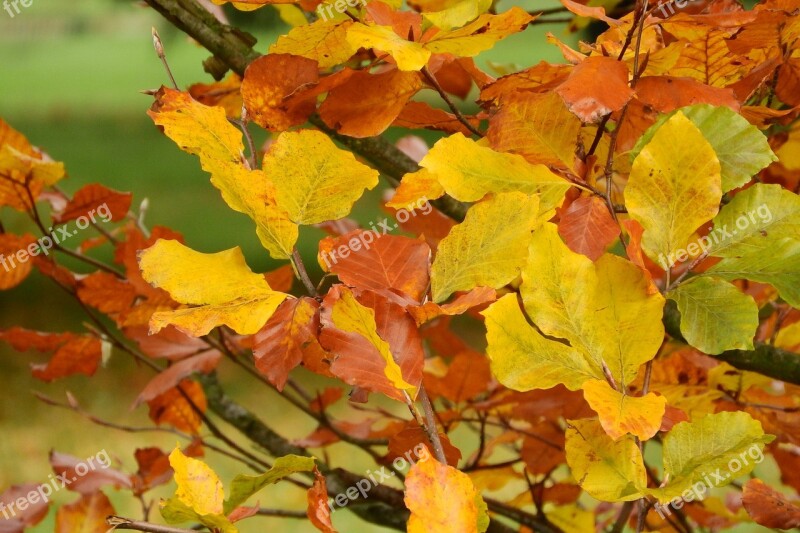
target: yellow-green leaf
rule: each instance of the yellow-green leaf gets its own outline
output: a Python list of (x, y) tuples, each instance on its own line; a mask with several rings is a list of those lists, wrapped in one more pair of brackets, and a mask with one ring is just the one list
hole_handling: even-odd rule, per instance
[(357, 161), (352, 153), (338, 148), (328, 136), (321, 132), (313, 130), (304, 130), (297, 132), (283, 132), (270, 147), (264, 158), (263, 169), (274, 185), (277, 205), (287, 212), (291, 220), (296, 223), (309, 225), (345, 217), (366, 189), (372, 189), (378, 182), (378, 172)]
[(602, 369), (588, 359), (577, 350), (565, 344), (545, 338), (533, 327), (528, 324), (520, 308), (515, 294), (507, 294), (482, 313), (486, 319), (487, 339), (487, 354), (491, 361), (491, 369), (494, 376), (505, 386), (518, 391), (526, 391), (534, 389), (549, 389), (561, 383), (570, 390), (579, 390), (585, 381), (596, 378), (602, 379)]
[(430, 51), (417, 42), (409, 41), (396, 34), (391, 26), (382, 26), (358, 22), (353, 24), (347, 31), (346, 41), (348, 45), (356, 49), (360, 47), (368, 49), (375, 49), (390, 54), (397, 64), (399, 69), (405, 71), (417, 71), (425, 67), (431, 55)]
[(633, 397), (612, 389), (604, 379), (594, 379), (583, 384), (584, 396), (590, 407), (598, 413), (601, 425), (606, 432), (612, 439), (617, 440), (624, 435), (631, 434), (642, 440), (647, 440), (654, 436), (660, 428), (667, 402), (664, 397), (649, 392), (646, 396)]
[(630, 501), (640, 498), (643, 494), (641, 489), (647, 486), (647, 477), (642, 456), (633, 437), (626, 435), (615, 441), (607, 434), (597, 420), (586, 419), (582, 420), (569, 420), (566, 432), (566, 457), (573, 476), (582, 488), (593, 497), (607, 502)]
[(681, 284), (667, 296), (675, 301), (681, 314), (680, 330), (683, 336), (691, 345), (705, 353), (715, 355), (727, 350), (739, 349), (752, 350), (754, 337), (759, 323), (758, 314), (758, 307), (752, 296), (743, 293), (729, 282), (713, 277), (697, 277)]
[(607, 253), (594, 264), (585, 256), (573, 252), (563, 243), (554, 224), (546, 223), (535, 231), (530, 243), (528, 262), (522, 272), (523, 282), (520, 289), (528, 316), (545, 335), (568, 340), (571, 346), (580, 351), (592, 361), (593, 367), (601, 367), (605, 363), (616, 381), (626, 385), (635, 378), (641, 365), (654, 357), (663, 341), (664, 329), (661, 321), (665, 299), (658, 293), (649, 294), (649, 281), (642, 270), (629, 261)]
[(431, 271), (431, 284), (434, 302), (439, 303), (445, 300), (454, 292), (481, 286), (500, 288), (517, 277), (524, 262), (531, 231), (536, 227), (539, 201), (537, 197), (517, 192), (499, 194), (473, 205), (468, 211), (464, 222), (452, 228), (447, 237), (441, 241)]
[(321, 69), (326, 69), (346, 62), (358, 50), (348, 43), (347, 37), (348, 29), (354, 24), (350, 19), (342, 20), (333, 19), (327, 20), (318, 19), (312, 23), (298, 26), (289, 31), (288, 34), (279, 36), (276, 42), (269, 47), (269, 54), (292, 54), (316, 60)]
[(195, 251), (174, 240), (159, 240), (153, 246), (140, 252), (139, 263), (144, 279), (156, 287), (164, 289), (179, 303), (198, 306), (154, 313), (150, 321), (150, 330), (154, 333), (169, 325), (174, 325), (188, 334), (198, 337), (206, 334), (215, 327), (225, 325), (243, 335), (254, 334), (263, 326), (278, 306), (288, 295), (272, 290), (263, 276), (252, 272), (247, 265), (239, 247), (213, 254), (206, 254)]
[(462, 57), (472, 57), (486, 50), (490, 49), (499, 41), (513, 34), (524, 30), (531, 21), (535, 18), (519, 7), (515, 6), (497, 15), (489, 14), (480, 15), (475, 21), (459, 29), (447, 32), (440, 32), (424, 45), (426, 49), (433, 53), (450, 53)]
[(178, 500), (200, 515), (222, 515), (224, 506), (224, 491), (222, 483), (215, 472), (208, 465), (197, 459), (185, 456), (177, 446), (169, 456), (170, 464), (174, 471), (174, 478), (177, 485), (175, 496)]
[(763, 447), (775, 437), (764, 434), (761, 424), (744, 411), (712, 413), (694, 422), (682, 422), (674, 426), (667, 434), (663, 442), (664, 470), (667, 483), (664, 488), (648, 489), (648, 493), (659, 499), (662, 503), (677, 497), (700, 482), (708, 489), (727, 485), (735, 479), (752, 471), (763, 456)]
[(691, 237), (699, 226), (710, 220), (717, 214), (721, 198), (721, 167), (715, 151), (697, 127), (682, 113), (678, 112), (668, 119), (656, 132), (634, 161), (624, 193), (626, 206), (631, 217), (638, 221), (645, 229), (641, 247), (651, 259), (665, 265), (673, 264), (676, 253), (686, 247)]
[(462, 26), (475, 19), (480, 15), (486, 12), (492, 6), (492, 0), (461, 0), (454, 4), (440, 11), (432, 12), (424, 12), (423, 17), (435, 26), (444, 31), (448, 31)]
[(447, 193), (460, 201), (471, 202), (479, 200), (488, 193), (499, 193), (517, 191), (530, 195), (537, 194), (540, 200), (539, 205), (540, 219), (545, 220), (551, 217), (556, 207), (560, 206), (570, 185), (567, 181), (555, 174), (542, 164), (531, 165), (520, 155), (497, 152), (459, 133), (440, 139), (420, 162), (420, 166), (428, 170), (431, 175), (436, 178)]
[(230, 484), (230, 497), (224, 502), (225, 512), (229, 513), (244, 503), (252, 496), (268, 485), (273, 484), (295, 473), (313, 471), (315, 464), (314, 458), (295, 455), (286, 455), (275, 460), (271, 469), (261, 475), (237, 475)]

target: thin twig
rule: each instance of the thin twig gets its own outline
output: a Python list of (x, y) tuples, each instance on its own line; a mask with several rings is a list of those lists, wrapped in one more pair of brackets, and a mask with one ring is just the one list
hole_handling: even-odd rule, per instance
[(434, 454), (439, 462), (443, 464), (447, 464), (447, 460), (444, 451), (438, 432), (436, 419), (432, 404), (423, 384), (419, 385), (418, 398), (422, 404), (425, 417), (425, 424), (423, 428), (427, 433), (429, 440), (433, 447)]
[(426, 66), (421, 69), (422, 73), (428, 81), (439, 94), (456, 117), (468, 130), (479, 137), (483, 137), (485, 135), (474, 127), (461, 112), (444, 90)]
[(320, 296), (315, 286), (309, 277), (301, 256), (297, 248), (295, 246), (292, 251), (291, 262), (295, 274), (303, 284), (310, 295), (316, 298)]
[(152, 524), (148, 522), (137, 521), (122, 517), (116, 516), (110, 516), (106, 518), (106, 523), (112, 527), (112, 530), (133, 530), (154, 533), (196, 533), (195, 529), (188, 529)]

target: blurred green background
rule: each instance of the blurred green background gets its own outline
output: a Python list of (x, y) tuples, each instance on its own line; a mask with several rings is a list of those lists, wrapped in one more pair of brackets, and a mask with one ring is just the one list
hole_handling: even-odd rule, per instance
[[(0, 10), (0, 116), (57, 160), (64, 161), (70, 177), (60, 185), (70, 194), (85, 184), (96, 182), (134, 194), (134, 206), (148, 199), (147, 225), (165, 225), (183, 233), (191, 247), (208, 253), (241, 245), (252, 269), (263, 272), (276, 266), (259, 245), (249, 219), (227, 208), (194, 157), (181, 152), (170, 140), (160, 134), (145, 113), (152, 100), (139, 92), (168, 82), (151, 45), (150, 27), (158, 27), (177, 81), (184, 88), (193, 83), (212, 81), (200, 64), (209, 55), (141, 3), (116, 0), (33, 0), (33, 5), (12, 18)], [(18, 354), (0, 343), (0, 493), (12, 484), (43, 482), (51, 472), (46, 457), (51, 449), (85, 458), (105, 448), (123, 470), (134, 472), (133, 450), (146, 445), (172, 449), (176, 437), (159, 434), (128, 434), (96, 426), (74, 413), (47, 406), (31, 395), (35, 390), (63, 402), (65, 390), (71, 391), (86, 409), (102, 417), (130, 426), (148, 426), (146, 408), (127, 409), (151, 375), (122, 354), (114, 353), (107, 367), (90, 379), (79, 376), (48, 385), (32, 379), (27, 365), (47, 359), (36, 354)], [(49, 281), (35, 273), (18, 288), (0, 293), (0, 329), (15, 325), (48, 331), (80, 330), (83, 319), (80, 308)], [(505, 41), (478, 59), (479, 65), (493, 73), (490, 63), (525, 67), (543, 60), (561, 61), (558, 49), (544, 41), (547, 30), (574, 46), (578, 38), (565, 32), (564, 25), (536, 26)], [(286, 403), (245, 375), (222, 373), (231, 395), (244, 402), (287, 437), (302, 438), (315, 427), (303, 414), (293, 417)], [(257, 50), (265, 52), (269, 43), (288, 29), (269, 6), (249, 15), (228, 11), (230, 16), (258, 38)], [(287, 484), (263, 491), (258, 498), (262, 506), (304, 509), (304, 494)], [(256, 518), (242, 531), (261, 531), (270, 526), (281, 531), (315, 531), (308, 523)], [(349, 448), (334, 447), (330, 450), (335, 462), (363, 472), (373, 464), (365, 457), (354, 456)], [(128, 493), (107, 491), (119, 514), (141, 517), (140, 506)], [(8, 208), (0, 208), (0, 218), (8, 231), (16, 233), (33, 229), (24, 217)], [(374, 191), (358, 205), (354, 217), (364, 222), (382, 218), (374, 204), (381, 191)], [(343, 531), (381, 531), (356, 519), (344, 510), (335, 514), (335, 523)], [(314, 264), (315, 246), (322, 232), (305, 228), (300, 247), (307, 264)], [(228, 482), (242, 467), (214, 454), (208, 460)], [(501, 10), (515, 4), (528, 9), (554, 7), (557, 1), (500, 1)], [(53, 531), (55, 505), (46, 520), (31, 531)], [(57, 505), (75, 500), (75, 494), (64, 490), (53, 497)], [(156, 495), (165, 495), (173, 489), (170, 484)], [(393, 139), (409, 132), (391, 131)], [(108, 260), (110, 256), (101, 252), (98, 257)]]

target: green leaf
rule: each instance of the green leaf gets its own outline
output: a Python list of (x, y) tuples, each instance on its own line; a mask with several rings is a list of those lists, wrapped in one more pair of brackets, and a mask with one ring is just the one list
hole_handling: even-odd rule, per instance
[(257, 476), (243, 475), (236, 476), (230, 485), (230, 497), (224, 502), (225, 513), (227, 514), (242, 504), (253, 495), (269, 484), (273, 484), (295, 473), (312, 471), (315, 464), (314, 458), (294, 455), (288, 455), (276, 459), (271, 469), (263, 474)]
[(715, 151), (720, 162), (721, 168), (722, 191), (725, 192), (743, 185), (751, 180), (754, 175), (777, 159), (767, 141), (767, 137), (756, 127), (751, 124), (742, 116), (726, 106), (717, 107), (705, 104), (684, 107), (662, 117), (641, 136), (631, 153), (631, 160), (635, 159), (644, 146), (648, 143), (663, 124), (679, 111), (685, 115), (700, 131)]
[(630, 435), (626, 435), (615, 441), (606, 433), (598, 421), (593, 419), (569, 420), (566, 432), (566, 457), (573, 476), (584, 490), (596, 499), (609, 502), (630, 501), (643, 497), (642, 488), (647, 486), (647, 477), (642, 456), (634, 437)]
[(736, 478), (749, 473), (763, 457), (763, 445), (774, 440), (773, 436), (764, 434), (761, 424), (744, 411), (710, 414), (694, 422), (682, 422), (674, 426), (663, 440), (664, 471), (668, 484), (663, 488), (649, 489), (648, 493), (656, 497), (663, 503), (680, 495), (695, 484), (703, 483), (706, 489), (727, 485)]
[(729, 282), (714, 277), (697, 277), (681, 284), (668, 294), (669, 298), (675, 300), (681, 315), (680, 331), (688, 343), (705, 353), (715, 355), (731, 349), (753, 350), (753, 338), (759, 323), (758, 316), (758, 306), (751, 296), (743, 293)]

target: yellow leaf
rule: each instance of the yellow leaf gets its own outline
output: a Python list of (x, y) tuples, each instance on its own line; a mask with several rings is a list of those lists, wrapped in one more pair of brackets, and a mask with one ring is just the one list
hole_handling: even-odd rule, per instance
[(174, 325), (188, 334), (198, 337), (206, 334), (215, 327), (225, 324), (241, 335), (254, 334), (264, 325), (280, 303), (286, 298), (286, 294), (272, 290), (263, 276), (252, 272), (247, 265), (239, 247), (214, 254), (199, 253), (173, 240), (159, 240), (153, 246), (140, 252), (139, 263), (144, 279), (156, 287), (164, 289), (179, 303), (199, 306), (153, 313), (150, 323), (151, 333), (156, 333), (168, 325)]
[(298, 236), (298, 229), (288, 218), (285, 212), (275, 205), (273, 187), (263, 172), (249, 169), (242, 160), (243, 145), (241, 132), (228, 122), (223, 108), (202, 105), (186, 93), (164, 88), (157, 95), (157, 108), (148, 112), (156, 124), (162, 126), (166, 134), (186, 152), (198, 155), (203, 169), (211, 174), (211, 183), (222, 192), (223, 198), (231, 209), (246, 214), (255, 221), (259, 240), (275, 259), (288, 259)]
[(401, 182), (394, 195), (387, 205), (398, 209), (409, 209), (410, 207), (418, 205), (419, 201), (424, 199), (433, 200), (443, 196), (445, 192), (438, 179), (426, 169), (423, 168), (418, 171), (404, 175)]
[(642, 497), (642, 489), (647, 486), (647, 477), (642, 456), (633, 436), (627, 435), (615, 441), (608, 436), (598, 421), (591, 419), (569, 420), (566, 432), (566, 451), (567, 461), (573, 476), (584, 490), (596, 499), (610, 502), (631, 501)]
[(223, 513), (224, 497), (224, 491), (222, 483), (214, 471), (207, 465), (201, 461), (184, 455), (178, 446), (170, 453), (169, 460), (174, 472), (174, 478), (177, 485), (176, 498), (199, 515), (219, 515)]
[(428, 170), (431, 175), (436, 178), (447, 193), (460, 201), (471, 202), (479, 200), (488, 193), (499, 193), (517, 191), (530, 195), (539, 194), (539, 219), (544, 220), (551, 218), (556, 207), (560, 206), (570, 185), (567, 181), (553, 173), (543, 164), (532, 165), (519, 155), (497, 152), (466, 137), (461, 132), (439, 140), (422, 160), (419, 165)]
[(492, 0), (460, 0), (443, 10), (432, 12), (424, 12), (423, 17), (435, 26), (444, 31), (448, 31), (460, 27), (476, 18), (487, 11), (492, 6)]
[(648, 294), (649, 282), (643, 271), (632, 263), (620, 257), (608, 254), (602, 256), (595, 265), (585, 256), (573, 252), (563, 243), (554, 224), (546, 223), (535, 231), (530, 244), (528, 262), (522, 273), (523, 282), (520, 289), (528, 316), (545, 335), (568, 340), (571, 346), (585, 354), (596, 368), (605, 363), (616, 381), (626, 385), (635, 378), (640, 366), (654, 357), (663, 341), (664, 329), (661, 321), (664, 299), (660, 294)]
[(431, 284), (434, 302), (439, 303), (445, 300), (455, 291), (471, 289), (478, 286), (487, 286), (495, 289), (506, 285), (517, 277), (525, 260), (527, 245), (530, 239), (530, 233), (537, 224), (538, 198), (517, 192), (499, 194), (473, 205), (468, 211), (464, 222), (452, 228), (447, 236), (440, 242), (437, 254), (431, 269)]
[(420, 454), (418, 462), (412, 466), (406, 478), (405, 504), (411, 512), (407, 529), (408, 533), (480, 533), (486, 530), (489, 521), (486, 512), (486, 505), (468, 475), (452, 467), (438, 462), (427, 452)]
[(677, 112), (658, 129), (653, 137), (634, 160), (629, 179), (624, 192), (626, 206), (631, 217), (640, 222), (644, 229), (642, 248), (653, 261), (659, 262), (664, 266), (674, 263), (675, 254), (686, 247), (690, 239), (699, 226), (712, 219), (718, 212), (721, 199), (721, 166), (715, 151), (697, 127), (681, 112)]
[(487, 339), (487, 354), (491, 361), (492, 374), (504, 385), (518, 391), (526, 391), (534, 389), (549, 389), (561, 383), (570, 390), (578, 390), (588, 380), (595, 378), (601, 379), (603, 375), (600, 367), (587, 359), (578, 350), (559, 342), (555, 342), (544, 337), (533, 327), (527, 323), (520, 308), (515, 294), (507, 294), (482, 313), (486, 317)]
[(615, 440), (627, 434), (631, 434), (642, 440), (647, 440), (653, 437), (660, 428), (666, 405), (666, 399), (653, 393), (649, 393), (642, 397), (635, 397), (623, 394), (611, 388), (605, 380), (593, 379), (583, 384), (584, 396), (592, 409), (598, 413), (601, 425), (608, 435)]
[(386, 363), (384, 373), (396, 389), (407, 390), (412, 398), (416, 396), (416, 388), (404, 380), (400, 366), (395, 362), (388, 343), (378, 335), (374, 311), (360, 304), (355, 298), (350, 290), (342, 286), (340, 299), (335, 302), (332, 312), (332, 320), (335, 327), (342, 331), (355, 333), (367, 339), (378, 351)]
[(313, 130), (303, 130), (298, 132), (283, 132), (270, 147), (264, 158), (263, 169), (274, 185), (277, 205), (288, 213), (289, 219), (298, 224), (314, 224), (345, 217), (362, 194), (364, 189), (372, 189), (378, 182), (378, 172), (357, 161), (352, 153), (338, 148), (328, 136), (321, 132)]
[(450, 53), (462, 57), (472, 57), (486, 50), (490, 49), (499, 41), (513, 34), (524, 30), (531, 21), (535, 18), (519, 7), (515, 6), (508, 10), (498, 15), (488, 14), (483, 14), (475, 21), (457, 30), (438, 33), (429, 41), (424, 44), (425, 48), (433, 53)]
[(352, 25), (347, 31), (347, 43), (354, 48), (362, 47), (368, 49), (375, 49), (389, 54), (396, 62), (399, 69), (405, 71), (417, 71), (425, 67), (431, 55), (430, 51), (426, 50), (421, 44), (404, 39), (395, 33), (392, 27), (388, 26), (369, 25), (359, 22)]
[(292, 54), (316, 60), (320, 68), (325, 69), (344, 63), (356, 52), (357, 48), (350, 46), (347, 40), (348, 30), (353, 23), (349, 20), (321, 20), (295, 27), (285, 35), (281, 35), (275, 43), (270, 46), (269, 53), (274, 54)]

